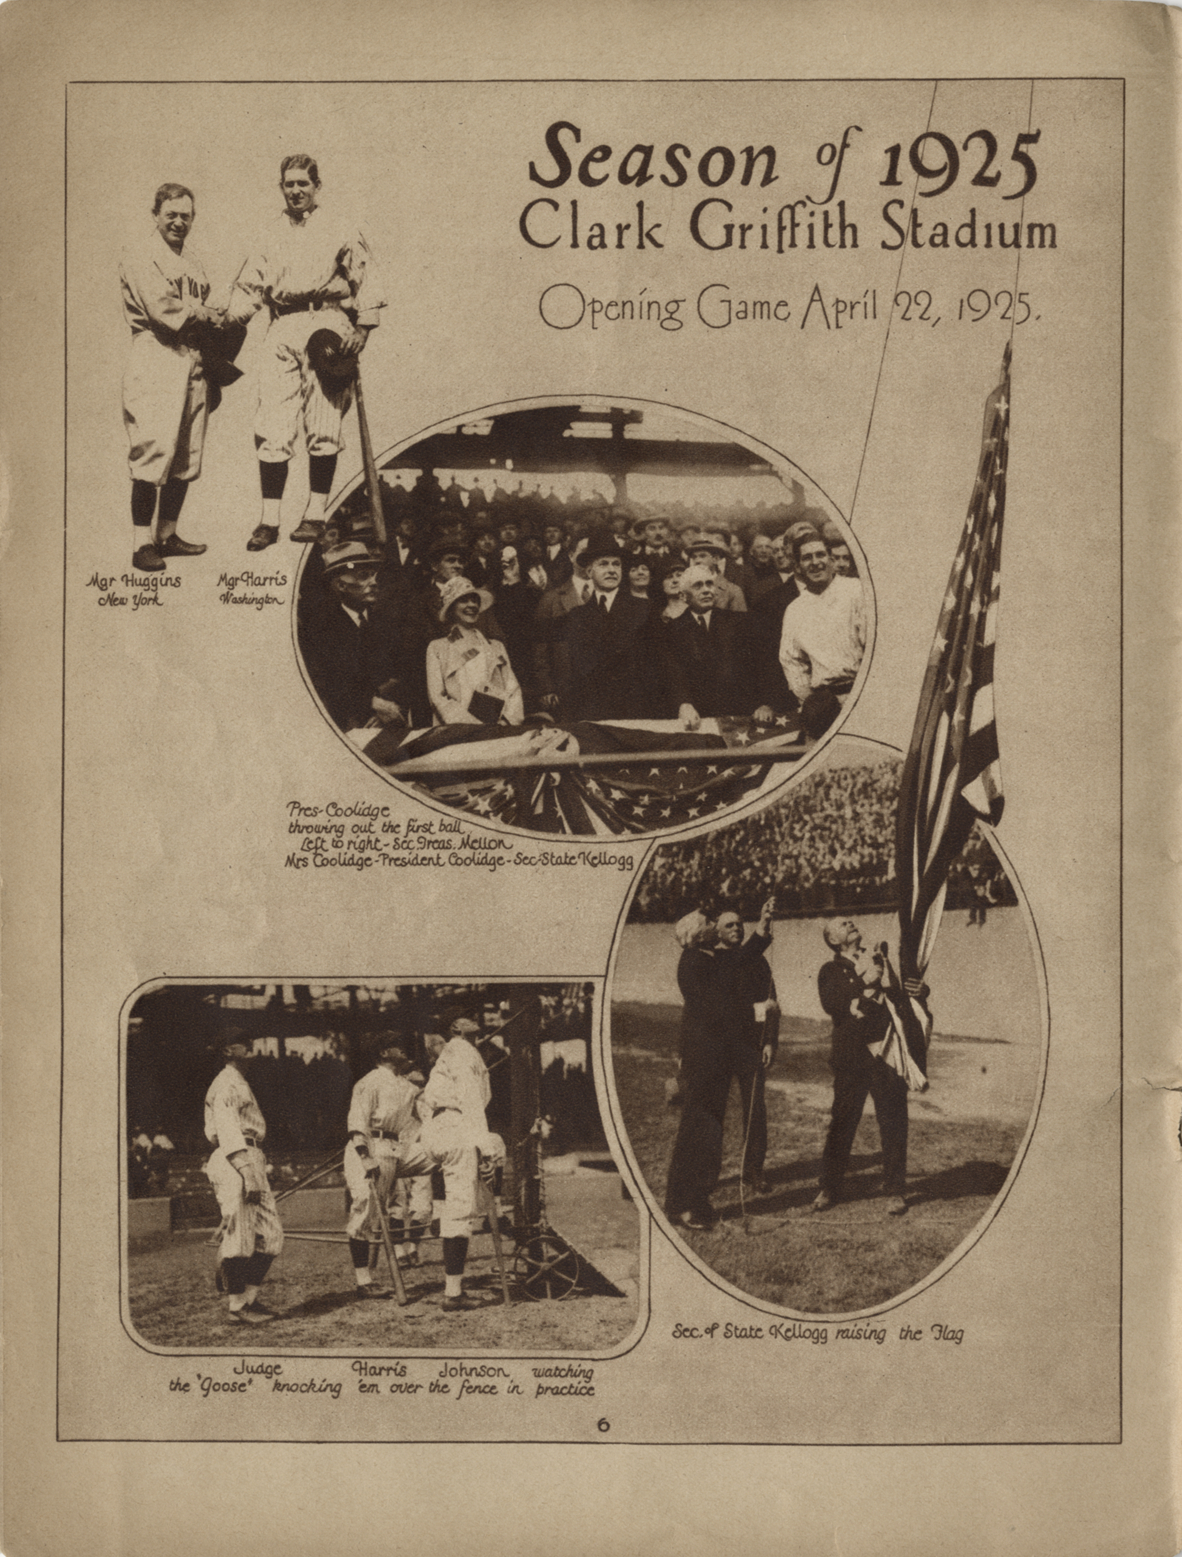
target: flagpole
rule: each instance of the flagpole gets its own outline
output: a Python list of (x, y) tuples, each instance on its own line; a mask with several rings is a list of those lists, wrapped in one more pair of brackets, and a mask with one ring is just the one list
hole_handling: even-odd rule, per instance
[[(899, 885), (899, 962), (902, 981), (922, 981), (938, 933), (950, 869), (979, 819), (995, 825), (1000, 819), (1003, 802), (993, 698), (994, 659), (1008, 454), (1012, 339), (1004, 347), (1000, 381), (987, 397), (980, 455), (968, 512), (940, 609), (900, 783), (896, 820), (896, 875)], [(909, 996), (900, 1002), (909, 1051), (924, 1070), (932, 1017), (925, 1003)]]

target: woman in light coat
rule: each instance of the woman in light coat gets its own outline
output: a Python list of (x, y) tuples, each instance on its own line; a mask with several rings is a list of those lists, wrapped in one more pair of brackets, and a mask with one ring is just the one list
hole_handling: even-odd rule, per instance
[(443, 584), (438, 617), (445, 635), (428, 643), (426, 654), (427, 686), (436, 724), (521, 724), (524, 718), (523, 695), (503, 642), (487, 639), (474, 623), (493, 603), (487, 591), (478, 590), (468, 579), (456, 576)]

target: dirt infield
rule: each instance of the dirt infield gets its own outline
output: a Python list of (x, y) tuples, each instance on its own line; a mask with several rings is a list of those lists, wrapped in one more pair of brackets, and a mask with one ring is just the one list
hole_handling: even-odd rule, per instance
[[(504, 1307), (490, 1236), (485, 1232), (472, 1240), (464, 1289), (490, 1303), (485, 1310), (452, 1315), (442, 1314), (443, 1272), (438, 1239), (423, 1243), (424, 1265), (405, 1276), (411, 1305), (357, 1300), (346, 1246), (289, 1239), (263, 1290), (263, 1301), (283, 1315), (278, 1321), (246, 1331), (227, 1320), (226, 1301), (213, 1285), (217, 1254), (208, 1229), (186, 1231), (142, 1242), (128, 1258), (128, 1305), (133, 1331), (151, 1346), (187, 1351), (258, 1350), (404, 1353), (419, 1350), (595, 1353), (615, 1349), (633, 1328), (637, 1318), (639, 1220), (636, 1208), (624, 1199), (617, 1174), (600, 1161), (591, 1166), (560, 1162), (547, 1177), (547, 1213), (551, 1223), (587, 1262), (587, 1281), (560, 1300), (529, 1301), (514, 1282), (511, 1307)], [(389, 1283), (383, 1258), (377, 1275), (384, 1286)], [(505, 1239), (507, 1257), (513, 1256), (513, 1239)]]
[[(1014, 1160), (1035, 1102), (1037, 1074), (1023, 1056), (1005, 1055), (1008, 1046), (987, 1040), (946, 1040), (932, 1047), (930, 1093), (910, 1098), (909, 1211), (902, 1217), (889, 1217), (877, 1195), (882, 1168), (876, 1124), (869, 1106), (856, 1136), (842, 1202), (821, 1216), (811, 1213), (831, 1098), (827, 1023), (788, 1018), (781, 1025), (781, 1049), (767, 1086), (770, 1195), (746, 1205), (746, 1233), (737, 1177), (742, 1141), (736, 1092), (727, 1115), (722, 1178), (713, 1200), (721, 1218), (715, 1231), (683, 1234), (686, 1243), (712, 1269), (743, 1292), (802, 1314), (855, 1313), (886, 1302), (920, 1282), (967, 1239), (990, 1211)], [(612, 1011), (612, 1063), (623, 1128), (656, 1204), (660, 1205), (680, 1111), (665, 1102), (665, 1081), (675, 1073), (680, 1006), (616, 1003)], [(991, 1070), (1004, 1074), (1004, 1086), (990, 1085)]]

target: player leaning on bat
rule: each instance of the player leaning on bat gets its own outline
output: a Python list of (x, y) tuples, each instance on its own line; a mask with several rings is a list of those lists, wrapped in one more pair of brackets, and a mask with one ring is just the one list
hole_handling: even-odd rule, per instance
[(221, 392), (214, 386), (240, 375), (223, 359), (219, 362), (218, 337), (224, 315), (208, 306), (210, 286), (200, 261), (186, 251), (186, 241), (196, 215), (192, 191), (178, 183), (164, 183), (157, 189), (152, 208), (153, 231), (129, 247), (120, 264), (123, 313), (131, 331), (131, 344), (123, 379), (123, 417), (129, 440), (129, 466), (132, 483), (133, 568), (150, 573), (164, 570), (167, 558), (201, 555), (207, 546), (184, 541), (177, 532), (178, 518), (191, 482), (199, 477), (208, 416)]
[[(319, 205), (320, 177), (316, 161), (305, 153), (286, 156), (280, 166), (280, 185), (285, 205), (241, 270), (226, 313), (230, 323), (243, 324), (264, 306), (271, 317), (260, 365), (255, 433), (262, 499), (261, 518), (246, 544), (249, 551), (263, 551), (278, 540), (281, 504), (291, 460), (302, 432), (309, 459), (309, 495), (303, 519), (290, 538), (302, 542), (322, 539), (324, 514), (342, 444), (341, 425), (353, 395), (353, 369), (384, 304), (366, 240), (356, 224)], [(328, 330), (339, 339), (339, 346), (319, 333)]]

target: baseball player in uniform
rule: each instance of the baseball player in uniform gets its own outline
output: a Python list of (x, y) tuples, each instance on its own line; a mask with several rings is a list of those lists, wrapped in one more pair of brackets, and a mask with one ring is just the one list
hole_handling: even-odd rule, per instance
[(193, 192), (181, 184), (165, 182), (156, 192), (153, 208), (154, 232), (124, 254), (120, 269), (122, 304), (132, 337), (123, 383), (123, 413), (130, 444), (129, 466), (132, 483), (133, 568), (142, 571), (163, 571), (167, 558), (204, 554), (207, 546), (181, 540), (176, 528), (189, 483), (199, 476), (208, 414), (207, 384), (196, 333), (200, 326), (220, 323), (223, 315), (206, 307), (210, 286), (200, 262), (184, 250), (195, 215)]
[(348, 1119), (349, 1140), (344, 1152), (344, 1169), (351, 1200), (347, 1229), (358, 1299), (390, 1298), (390, 1292), (374, 1287), (369, 1266), (370, 1245), (378, 1241), (382, 1233), (376, 1216), (383, 1213), (396, 1180), (409, 1185), (409, 1229), (404, 1220), (404, 1239), (397, 1252), (404, 1263), (418, 1263), (413, 1228), (427, 1228), (432, 1216), (430, 1164), (422, 1163), (410, 1174), (401, 1160), (404, 1148), (416, 1148), (409, 1155), (417, 1165), (422, 1154), (416, 1147), (421, 1127), (415, 1109), (420, 1089), (406, 1076), (411, 1064), (396, 1032), (384, 1032), (378, 1038), (377, 1065), (354, 1085)]
[(204, 1131), (214, 1150), (205, 1167), (222, 1213), (221, 1242), (222, 1269), (229, 1296), (229, 1319), (235, 1324), (260, 1324), (276, 1318), (275, 1313), (259, 1303), (259, 1291), (274, 1257), (282, 1251), (284, 1238), (275, 1200), (269, 1185), (262, 1145), (266, 1126), (246, 1077), (251, 1051), (244, 1029), (233, 1027), (226, 1031), (220, 1048), (226, 1063), (205, 1094)]
[(423, 1122), (420, 1145), (426, 1162), (442, 1167), (445, 1189), (444, 1211), (440, 1219), (445, 1278), (444, 1312), (458, 1312), (485, 1306), (463, 1295), (462, 1282), (473, 1223), (480, 1215), (479, 1179), (489, 1182), (506, 1155), (503, 1139), (487, 1129), (485, 1110), (492, 1096), (487, 1067), (476, 1045), (480, 1025), (465, 1014), (451, 1021), (446, 1042), (420, 1096), (418, 1109)]
[(255, 433), (262, 497), (262, 516), (246, 547), (259, 552), (278, 540), (281, 503), (289, 465), (302, 431), (309, 457), (309, 496), (303, 519), (290, 538), (301, 542), (321, 539), (324, 511), (342, 444), (341, 423), (353, 397), (351, 373), (332, 377), (317, 372), (309, 362), (308, 343), (317, 332), (328, 329), (340, 337), (344, 357), (355, 357), (362, 350), (384, 304), (365, 237), (354, 224), (318, 207), (320, 181), (316, 162), (306, 154), (294, 154), (282, 160), (280, 182), (286, 208), (266, 233), (259, 252), (245, 262), (227, 312), (232, 323), (243, 323), (265, 305), (271, 320), (263, 351)]

